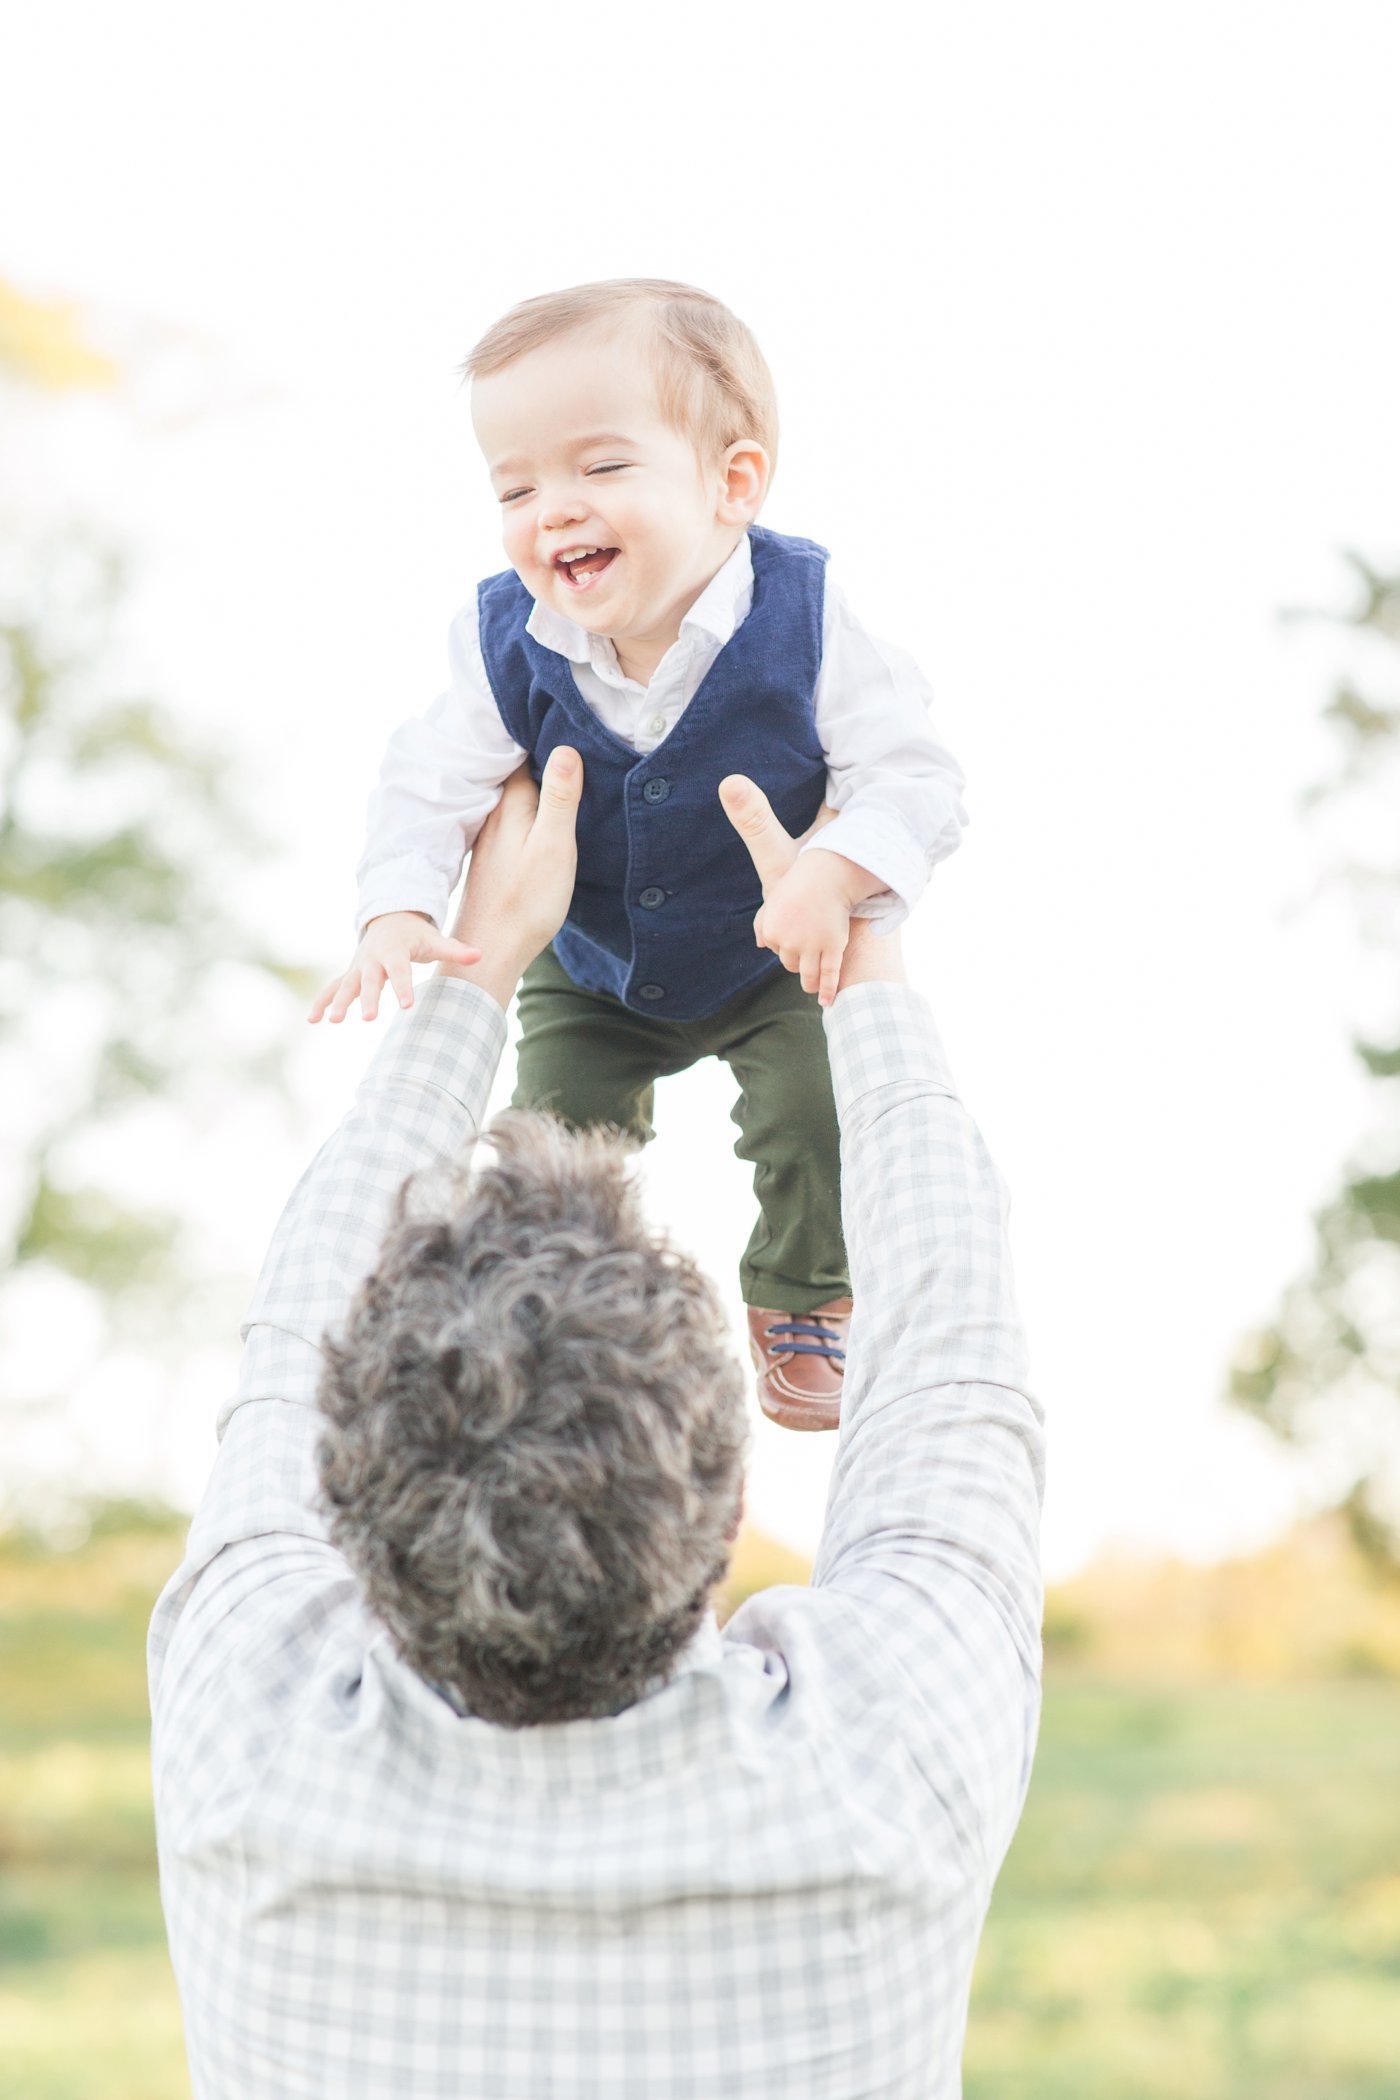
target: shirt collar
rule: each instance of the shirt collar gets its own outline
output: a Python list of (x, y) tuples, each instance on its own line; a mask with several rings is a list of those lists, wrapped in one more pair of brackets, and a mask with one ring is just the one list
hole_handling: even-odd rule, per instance
[[(749, 537), (746, 531), (730, 556), (698, 596), (681, 620), (681, 635), (688, 629), (705, 633), (724, 646), (752, 608), (753, 568)], [(537, 599), (526, 624), (526, 631), (543, 646), (575, 662), (618, 673), (616, 653), (611, 638), (594, 635), (577, 622)]]
[[(724, 1641), (713, 1606), (709, 1606), (693, 1634), (664, 1672), (658, 1674), (644, 1685), (632, 1707), (656, 1697), (679, 1679), (693, 1672), (713, 1671), (724, 1662)], [(400, 1663), (401, 1678), (412, 1687), (420, 1683), (436, 1698), (446, 1703), (459, 1718), (468, 1717), (456, 1694), (448, 1688), (429, 1680), (419, 1678), (410, 1665)]]

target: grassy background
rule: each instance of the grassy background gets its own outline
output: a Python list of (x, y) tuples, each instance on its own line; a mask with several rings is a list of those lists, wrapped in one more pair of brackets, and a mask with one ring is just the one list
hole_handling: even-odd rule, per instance
[[(1395, 2100), (1400, 2091), (1400, 1686), (1389, 1667), (1400, 1601), (1350, 1563), (1336, 1533), (1315, 1530), (1266, 1557), (1219, 1571), (1106, 1570), (1052, 1595), (1047, 1616), (1047, 1693), (1040, 1754), (1028, 1809), (1000, 1881), (979, 1959), (967, 2048), (967, 2100), (1143, 2100)], [(147, 1769), (144, 1634), (153, 1596), (179, 1555), (179, 1523), (120, 1509), (106, 1513), (81, 1547), (60, 1553), (17, 1537), (0, 1541), (0, 2081), (13, 2100), (188, 2100), (179, 2022), (155, 1882)], [(727, 1605), (764, 1580), (800, 1578), (801, 1564), (751, 1535), (742, 1544)], [(1291, 1642), (1276, 1637), (1295, 1589), (1311, 1614)]]

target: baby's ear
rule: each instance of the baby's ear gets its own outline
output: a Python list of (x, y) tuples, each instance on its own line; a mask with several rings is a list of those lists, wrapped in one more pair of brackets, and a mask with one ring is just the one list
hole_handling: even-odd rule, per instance
[(728, 448), (720, 469), (724, 492), (718, 506), (718, 514), (725, 523), (747, 526), (755, 519), (766, 494), (772, 471), (771, 461), (766, 449), (755, 439), (745, 437)]

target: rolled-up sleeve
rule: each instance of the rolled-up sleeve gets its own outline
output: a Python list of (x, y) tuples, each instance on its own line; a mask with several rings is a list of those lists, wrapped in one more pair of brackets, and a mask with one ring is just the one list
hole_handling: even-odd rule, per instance
[(853, 614), (840, 587), (828, 578), (823, 627), (823, 659), (814, 702), (816, 726), (828, 761), (828, 798), (839, 815), (802, 849), (838, 852), (884, 882), (885, 890), (856, 908), (856, 915), (877, 920), (881, 932), (895, 929), (922, 895), (934, 866), (957, 848), (967, 817), (962, 798), (965, 781), (959, 764), (936, 734), (928, 715), (933, 696), (928, 681), (908, 653), (870, 634)]

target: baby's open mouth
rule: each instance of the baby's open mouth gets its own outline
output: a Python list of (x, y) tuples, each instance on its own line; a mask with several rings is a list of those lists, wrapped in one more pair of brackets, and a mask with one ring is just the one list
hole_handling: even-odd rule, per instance
[(554, 565), (567, 579), (571, 589), (578, 591), (588, 590), (596, 578), (608, 568), (620, 551), (614, 547), (585, 550), (573, 562), (557, 557)]

